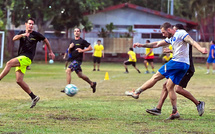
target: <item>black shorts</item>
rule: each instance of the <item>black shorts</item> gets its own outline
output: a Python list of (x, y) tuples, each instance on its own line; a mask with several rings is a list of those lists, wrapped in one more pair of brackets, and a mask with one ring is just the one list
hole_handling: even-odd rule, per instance
[(187, 73), (186, 73), (180, 82), (179, 85), (180, 86), (184, 88), (186, 88), (188, 83), (193, 75), (195, 73), (189, 69), (188, 69)]
[(150, 63), (153, 62), (153, 59), (145, 59), (146, 61)]
[(96, 63), (100, 63), (101, 61), (101, 57), (95, 57), (94, 55), (93, 60), (93, 62)]
[(69, 66), (67, 67), (71, 69), (71, 71), (75, 71), (76, 73), (76, 74), (80, 72), (82, 72), (81, 63), (83, 63), (75, 60), (73, 60)]
[(136, 66), (136, 62), (126, 61), (124, 61), (124, 64), (127, 65), (131, 65), (135, 67)]

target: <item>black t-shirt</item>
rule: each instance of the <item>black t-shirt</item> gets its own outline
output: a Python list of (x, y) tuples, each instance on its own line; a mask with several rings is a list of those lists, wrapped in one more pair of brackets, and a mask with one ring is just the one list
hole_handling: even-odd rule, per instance
[[(20, 43), (18, 52), (18, 56), (23, 55), (31, 59), (32, 61), (33, 59), (34, 58), (37, 44), (37, 42), (45, 39), (45, 37), (41, 34), (37, 32), (33, 31), (34, 32), (30, 33), (29, 37), (23, 36), (25, 37), (20, 38)], [(25, 33), (25, 31), (21, 31), (17, 34), (19, 35)]]
[(77, 40), (73, 39), (71, 40), (70, 44), (73, 43), (74, 43), (74, 47), (69, 50), (69, 51), (71, 54), (72, 55), (71, 60), (76, 60), (82, 62), (83, 58), (83, 53), (80, 53), (75, 49), (79, 48), (84, 49), (85, 47), (89, 47), (90, 45), (90, 43), (89, 43), (85, 40), (81, 38)]

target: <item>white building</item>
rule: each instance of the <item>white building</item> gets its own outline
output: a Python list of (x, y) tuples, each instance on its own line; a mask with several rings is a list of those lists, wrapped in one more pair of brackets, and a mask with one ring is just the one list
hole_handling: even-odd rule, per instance
[[(127, 27), (132, 26), (134, 31), (135, 31), (133, 37), (133, 42), (140, 42), (144, 43), (148, 38), (151, 42), (159, 40), (163, 38), (160, 31), (160, 25), (161, 25), (166, 22), (170, 22), (173, 25), (180, 23), (184, 25), (185, 27), (189, 27), (191, 29), (196, 27), (198, 23), (188, 20), (161, 12), (142, 7), (133, 4), (125, 3), (106, 8), (103, 10), (99, 11), (94, 14), (85, 14), (92, 23), (93, 25), (93, 30), (89, 33), (85, 34), (85, 38), (89, 40), (92, 40), (96, 38), (99, 31), (101, 31), (101, 28), (105, 28), (106, 25), (112, 23), (114, 24), (115, 28), (112, 32), (118, 33), (114, 35), (118, 38), (120, 34), (128, 32), (128, 31)], [(153, 50), (155, 54), (159, 54), (162, 53), (162, 48), (157, 48)], [(140, 53), (144, 51), (144, 47), (140, 49), (136, 49), (135, 52)]]

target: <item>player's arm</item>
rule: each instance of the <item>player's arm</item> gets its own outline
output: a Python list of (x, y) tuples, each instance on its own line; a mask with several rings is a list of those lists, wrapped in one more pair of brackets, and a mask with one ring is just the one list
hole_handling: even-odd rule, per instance
[(164, 40), (159, 41), (150, 43), (143, 44), (137, 43), (133, 44), (134, 47), (142, 47), (151, 48), (155, 48), (167, 45), (169, 44)]
[(44, 42), (49, 50), (49, 57), (50, 55), (53, 60), (54, 60), (55, 56), (55, 55), (52, 50), (51, 47), (51, 46), (47, 38), (46, 39), (45, 37)]
[(128, 54), (130, 59), (134, 60), (132, 56), (130, 55), (132, 54)]
[(184, 41), (192, 45), (193, 46), (199, 51), (204, 54), (208, 53), (207, 52), (207, 49), (204, 47), (202, 47), (188, 35), (184, 38)]
[(93, 50), (92, 49), (91, 45), (88, 46), (88, 47), (84, 49), (78, 48), (76, 49), (79, 53), (89, 51)]
[(30, 33), (22, 33), (24, 34), (19, 34), (14, 36), (13, 39), (13, 41), (20, 40), (22, 37), (27, 36), (28, 38), (29, 34)]

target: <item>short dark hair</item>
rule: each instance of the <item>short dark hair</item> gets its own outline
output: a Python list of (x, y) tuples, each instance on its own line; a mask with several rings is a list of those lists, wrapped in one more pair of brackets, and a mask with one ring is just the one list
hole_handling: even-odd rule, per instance
[(35, 24), (35, 19), (31, 17), (29, 18), (24, 22), (28, 23), (29, 20), (32, 20)]
[(212, 39), (212, 43), (215, 44), (215, 41), (213, 40)]
[(81, 31), (81, 29), (77, 27), (73, 28), (75, 29), (79, 29), (80, 33)]
[(129, 50), (133, 51), (133, 50), (132, 46), (130, 49), (129, 47)]
[(100, 42), (102, 41), (100, 40), (96, 40)]
[(178, 29), (182, 29), (185, 30), (184, 26), (181, 24), (177, 24), (174, 26)]
[(166, 22), (162, 24), (160, 28), (160, 29), (164, 28), (164, 30), (167, 30), (168, 28), (172, 28), (172, 25), (168, 22)]
[(147, 43), (150, 43), (150, 40), (146, 40)]

